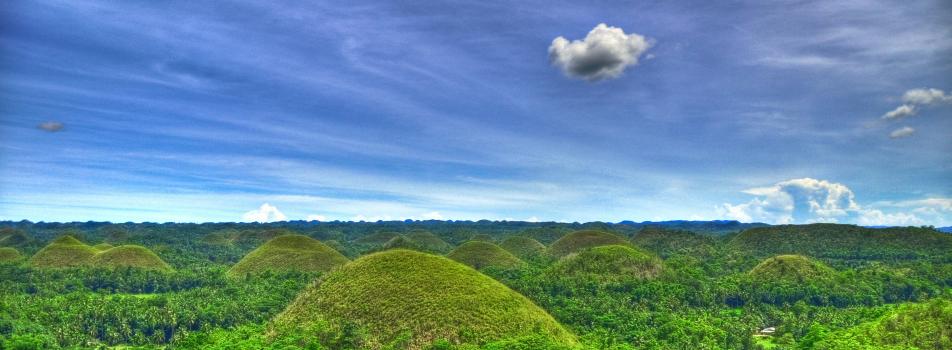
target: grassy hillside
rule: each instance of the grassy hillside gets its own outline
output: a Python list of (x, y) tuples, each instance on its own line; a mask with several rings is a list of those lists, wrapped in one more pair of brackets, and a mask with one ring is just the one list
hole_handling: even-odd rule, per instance
[(25, 244), (30, 241), (30, 237), (23, 231), (18, 229), (8, 227), (0, 228), (0, 246), (17, 246)]
[(96, 267), (117, 268), (127, 267), (143, 269), (160, 270), (166, 271), (171, 270), (170, 266), (153, 252), (147, 248), (136, 245), (121, 245), (100, 252), (93, 256), (89, 264)]
[(14, 262), (20, 260), (23, 256), (15, 248), (7, 247), (0, 247), (0, 263)]
[(543, 310), (524, 297), (498, 282), (466, 266), (443, 257), (400, 249), (372, 254), (359, 259), (326, 276), (324, 280), (301, 293), (287, 309), (275, 318), (272, 327), (276, 334), (282, 334), (323, 321), (350, 324), (366, 331), (366, 337), (359, 343), (360, 348), (379, 349), (403, 337), (402, 345), (396, 348), (423, 349), (436, 340), (444, 339), (454, 344), (481, 344), (497, 340), (533, 335), (538, 335), (555, 342), (570, 345), (576, 344), (575, 338)]
[(204, 243), (214, 245), (229, 245), (233, 243), (233, 238), (238, 234), (234, 233), (230, 235), (228, 231), (223, 232), (213, 232), (203, 235), (200, 240)]
[(713, 249), (715, 239), (711, 237), (688, 231), (667, 229), (654, 227), (647, 227), (642, 229), (634, 235), (631, 241), (634, 245), (641, 247), (662, 257), (666, 257), (676, 254), (688, 254), (692, 255), (709, 254)]
[(657, 276), (661, 272), (662, 264), (660, 259), (644, 251), (627, 246), (619, 245), (607, 245), (592, 248), (563, 257), (553, 268), (554, 272), (561, 275), (602, 279), (650, 278)]
[(835, 276), (835, 271), (831, 268), (819, 262), (814, 261), (807, 257), (799, 255), (779, 255), (765, 260), (753, 268), (750, 272), (751, 276), (760, 281), (779, 281), (799, 283), (809, 281), (831, 280)]
[(522, 259), (529, 259), (537, 257), (544, 254), (546, 247), (541, 243), (533, 238), (522, 236), (513, 236), (507, 238), (500, 243), (499, 246), (516, 256)]
[(430, 253), (441, 254), (445, 254), (454, 248), (448, 243), (431, 233), (423, 231), (419, 231), (406, 235), (396, 236), (383, 245), (383, 250), (396, 249), (407, 249)]
[(290, 271), (325, 272), (333, 268), (348, 262), (347, 258), (332, 248), (312, 238), (301, 235), (284, 235), (272, 239), (246, 255), (228, 271), (229, 275), (235, 277), (250, 274), (258, 274), (268, 271), (277, 272)]
[(54, 240), (31, 257), (30, 262), (31, 266), (39, 268), (62, 268), (83, 266), (88, 265), (98, 251), (95, 249), (81, 242), (71, 235), (64, 235)]
[(496, 241), (495, 237), (491, 235), (487, 234), (476, 234), (471, 236), (468, 240), (469, 241), (481, 241), (495, 243)]
[(442, 239), (438, 236), (428, 231), (416, 230), (405, 235), (406, 238), (414, 242), (423, 249), (430, 252), (436, 252), (444, 254), (453, 249), (453, 246)]
[(952, 349), (952, 301), (945, 299), (937, 299), (926, 303), (905, 305), (890, 313), (878, 319), (845, 330), (829, 333), (824, 336), (813, 345), (812, 349), (822, 350), (882, 349), (886, 350), (929, 349)]
[(571, 233), (553, 242), (548, 251), (552, 256), (560, 257), (594, 247), (606, 245), (629, 245), (628, 241), (623, 237), (603, 231), (593, 230), (579, 230)]
[(115, 247), (111, 244), (107, 243), (101, 243), (93, 246), (93, 248), (100, 252), (108, 250)]
[(378, 245), (383, 245), (395, 238), (401, 235), (391, 231), (381, 231), (383, 232), (378, 232), (358, 238), (354, 242), (359, 244)]
[(525, 263), (517, 257), (507, 251), (492, 243), (481, 241), (469, 241), (461, 245), (448, 254), (447, 257), (453, 260), (477, 269), (492, 266), (496, 267), (509, 268), (521, 266)]
[(872, 229), (851, 225), (829, 224), (813, 224), (809, 225), (786, 225), (756, 228), (742, 232), (731, 241), (731, 245), (736, 249), (760, 256), (771, 256), (781, 254), (799, 254), (819, 258), (846, 259), (875, 259), (879, 260), (902, 259), (916, 259), (926, 257), (947, 259), (952, 257), (952, 235), (944, 234), (928, 228), (917, 228), (913, 227)]

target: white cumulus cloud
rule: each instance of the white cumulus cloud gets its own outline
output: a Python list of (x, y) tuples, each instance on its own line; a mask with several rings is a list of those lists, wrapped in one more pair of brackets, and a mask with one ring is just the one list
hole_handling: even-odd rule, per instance
[(592, 81), (615, 78), (621, 75), (626, 68), (637, 64), (641, 55), (645, 53), (651, 45), (645, 37), (635, 33), (627, 34), (619, 27), (611, 27), (601, 23), (591, 30), (584, 39), (571, 41), (561, 36), (554, 39), (549, 48), (549, 56), (552, 64), (560, 68), (567, 76)]
[(735, 204), (726, 203), (716, 207), (720, 216), (746, 222), (762, 222), (774, 224), (796, 224), (822, 222), (832, 222), (853, 223), (866, 226), (901, 226), (944, 225), (949, 223), (948, 214), (952, 212), (952, 198), (935, 197), (895, 202), (876, 202), (864, 207), (857, 202), (853, 191), (844, 184), (810, 178), (802, 178), (783, 181), (772, 186), (753, 188), (741, 191), (756, 197), (745, 203)]
[(821, 222), (836, 222), (859, 211), (861, 207), (856, 203), (854, 194), (847, 186), (837, 183), (809, 178), (802, 178), (780, 182), (772, 186), (748, 189), (743, 192), (757, 197), (748, 202), (734, 205), (726, 203), (718, 208), (721, 215), (741, 221), (749, 222), (756, 221), (779, 224)]
[(921, 105), (927, 105), (948, 102), (952, 102), (952, 96), (939, 89), (929, 88), (920, 88), (916, 89), (912, 89), (905, 92), (902, 99), (905, 103)]
[(287, 217), (283, 213), (279, 211), (277, 207), (273, 206), (268, 203), (264, 203), (257, 209), (246, 212), (242, 217), (243, 221), (250, 222), (260, 222), (262, 223), (278, 221), (286, 221)]
[(886, 113), (880, 118), (889, 120), (894, 119), (899, 119), (915, 115), (917, 113), (917, 109), (915, 106), (907, 104), (903, 104), (893, 110)]
[(908, 126), (904, 126), (904, 127), (897, 129), (890, 133), (889, 137), (894, 139), (907, 137), (912, 135), (915, 133), (915, 129), (912, 128)]

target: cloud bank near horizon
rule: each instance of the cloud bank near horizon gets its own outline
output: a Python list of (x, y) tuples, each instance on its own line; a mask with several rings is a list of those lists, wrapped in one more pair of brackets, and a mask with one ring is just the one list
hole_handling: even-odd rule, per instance
[[(800, 178), (780, 182), (768, 187), (753, 188), (742, 191), (755, 197), (746, 203), (734, 204), (725, 203), (718, 207), (719, 214), (744, 222), (762, 222), (775, 224), (836, 223), (855, 223), (866, 226), (919, 226), (941, 221), (943, 216), (952, 211), (952, 198), (932, 198), (889, 204), (879, 203), (879, 207), (887, 207), (894, 209), (889, 212), (870, 206), (864, 206), (859, 204), (853, 191), (844, 184), (810, 178)], [(916, 202), (911, 211), (904, 208), (900, 210), (895, 209), (908, 206)]]

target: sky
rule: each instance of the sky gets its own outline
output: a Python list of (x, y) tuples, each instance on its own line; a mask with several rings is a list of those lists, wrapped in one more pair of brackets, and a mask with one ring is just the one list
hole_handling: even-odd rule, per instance
[(839, 222), (866, 225), (952, 225), (952, 3), (942, 0), (904, 1), (520, 1), (292, 2), (278, 1), (37, 1), (11, 1), (0, 8), (0, 220), (154, 222), (443, 219), (447, 220), (610, 221), (730, 219), (771, 223)]

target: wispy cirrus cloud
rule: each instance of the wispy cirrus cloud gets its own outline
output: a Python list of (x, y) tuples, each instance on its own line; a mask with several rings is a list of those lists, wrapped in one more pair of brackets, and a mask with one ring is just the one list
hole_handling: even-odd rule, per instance
[(913, 135), (916, 131), (912, 128), (908, 126), (904, 126), (891, 132), (889, 135), (889, 137), (894, 139), (908, 137)]

